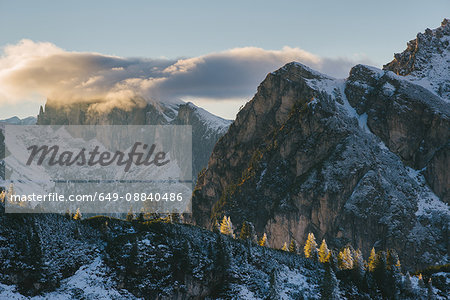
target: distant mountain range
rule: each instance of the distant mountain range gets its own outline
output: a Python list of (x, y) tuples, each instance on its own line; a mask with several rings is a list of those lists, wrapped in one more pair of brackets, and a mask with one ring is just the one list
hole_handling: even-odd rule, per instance
[(174, 101), (169, 103), (161, 102), (147, 102), (143, 105), (135, 106), (125, 109), (117, 108), (104, 112), (93, 109), (97, 103), (96, 102), (86, 103), (76, 103), (62, 106), (56, 101), (50, 100), (45, 104), (45, 109), (41, 107), (37, 120), (37, 125), (139, 125), (192, 125), (192, 152), (193, 160), (192, 164), (193, 174), (193, 180), (195, 181), (199, 172), (206, 167), (209, 157), (216, 142), (227, 130), (232, 121), (221, 118), (210, 113), (203, 109), (198, 107), (191, 103), (187, 103), (180, 101)]
[(21, 119), (16, 116), (6, 119), (2, 120), (0, 120), (0, 123), (3, 123), (17, 125), (35, 125), (37, 121), (37, 118), (35, 117), (28, 117)]

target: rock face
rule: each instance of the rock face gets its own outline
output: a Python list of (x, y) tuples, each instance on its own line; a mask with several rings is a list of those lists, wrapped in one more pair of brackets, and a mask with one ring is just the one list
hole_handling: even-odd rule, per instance
[(446, 203), (450, 203), (450, 196), (449, 192), (450, 184), (447, 172), (448, 166), (448, 154), (450, 150), (448, 142), (450, 135), (450, 105), (434, 94), (421, 86), (416, 85), (390, 72), (384, 72), (365, 66), (359, 65), (352, 68), (347, 83), (345, 92), (349, 102), (356, 110), (358, 114), (364, 115), (367, 119), (368, 128), (383, 141), (390, 150), (399, 156), (406, 165), (418, 170), (426, 169), (425, 176), (433, 191)]
[(139, 125), (143, 124), (154, 125), (191, 125), (193, 139), (192, 143), (193, 147), (192, 151), (193, 161), (193, 180), (197, 179), (197, 175), (207, 164), (208, 159), (216, 142), (227, 130), (231, 122), (214, 115), (198, 107), (191, 103), (178, 102), (172, 103), (162, 103), (158, 102), (148, 103), (142, 99), (134, 99), (129, 101), (130, 102), (126, 109), (120, 108), (113, 108), (107, 111), (97, 110), (97, 102), (89, 103), (78, 103), (62, 106), (55, 101), (50, 100), (46, 103), (45, 108), (41, 108), (37, 121), (37, 125), (58, 125), (62, 124), (67, 125)]
[(439, 27), (433, 30), (426, 29), (424, 33), (418, 33), (416, 39), (412, 40), (407, 43), (407, 49), (403, 52), (394, 54), (394, 60), (384, 66), (384, 69), (392, 71), (396, 74), (407, 77), (410, 80), (429, 89), (445, 99), (450, 99), (450, 69), (449, 65), (450, 57), (450, 19), (444, 19)]
[[(448, 227), (450, 216), (448, 205), (448, 149), (450, 109), (446, 100), (409, 78), (400, 76), (388, 71), (360, 65), (353, 67), (347, 80), (336, 80), (297, 63), (290, 63), (277, 71), (269, 74), (259, 87), (255, 96), (239, 113), (226, 135), (220, 139), (214, 149), (205, 172), (199, 177), (193, 197), (193, 220), (196, 224), (208, 227), (224, 215), (230, 216), (234, 224), (242, 224), (243, 220), (253, 222), (259, 235), (267, 233), (270, 246), (279, 247), (292, 238), (302, 245), (309, 231), (337, 247), (350, 243), (362, 249), (366, 256), (371, 248), (394, 248), (399, 252), (405, 267), (415, 268), (432, 263), (445, 261), (448, 253)], [(448, 23), (444, 22), (443, 28), (432, 32), (447, 32)], [(430, 46), (431, 55), (438, 50)]]

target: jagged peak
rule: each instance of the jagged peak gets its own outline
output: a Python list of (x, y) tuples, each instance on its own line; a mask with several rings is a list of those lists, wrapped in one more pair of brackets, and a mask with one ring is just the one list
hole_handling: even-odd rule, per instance
[(13, 117), (1, 120), (0, 119), (0, 123), (4, 123), (18, 125), (34, 125), (36, 122), (36, 117), (32, 116), (27, 117), (22, 119), (17, 116), (13, 116)]
[(441, 23), (440, 27), (433, 29), (428, 28), (422, 33), (418, 33), (415, 39), (408, 42), (407, 47), (403, 52), (394, 54), (394, 59), (383, 67), (383, 69), (391, 71), (398, 75), (406, 77), (407, 79), (428, 89), (433, 92), (446, 101), (450, 101), (450, 68), (449, 64), (450, 60), (450, 23), (449, 19), (444, 19)]
[(278, 75), (290, 75), (294, 74), (301, 77), (305, 79), (334, 79), (334, 78), (325, 74), (319, 72), (299, 62), (294, 62), (286, 63), (284, 66), (277, 70), (271, 73), (271, 74)]
[(362, 64), (358, 64), (351, 68), (349, 75), (348, 80), (352, 81), (359, 80), (370, 81), (374, 81), (378, 79), (384, 75), (385, 71), (382, 70), (372, 66)]
[(220, 131), (228, 128), (228, 126), (233, 122), (230, 120), (225, 119), (213, 114), (202, 108), (197, 106), (191, 102), (188, 102), (180, 105), (180, 108), (184, 106), (191, 110), (202, 122), (210, 128)]

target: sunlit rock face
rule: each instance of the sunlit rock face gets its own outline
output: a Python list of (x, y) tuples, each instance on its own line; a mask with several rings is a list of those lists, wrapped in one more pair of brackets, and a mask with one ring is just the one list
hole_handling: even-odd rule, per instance
[[(209, 227), (224, 215), (230, 216), (233, 223), (239, 228), (243, 221), (252, 221), (259, 235), (267, 233), (270, 245), (279, 248), (292, 238), (302, 245), (310, 231), (320, 239), (324, 238), (337, 247), (350, 243), (367, 254), (371, 248), (394, 248), (400, 253), (405, 265), (412, 268), (442, 261), (448, 253), (449, 196), (448, 165), (450, 108), (446, 98), (409, 76), (400, 76), (390, 71), (361, 65), (355, 66), (346, 80), (336, 80), (298, 63), (291, 63), (268, 75), (258, 88), (256, 95), (239, 113), (227, 133), (218, 141), (210, 158), (207, 170), (199, 177), (193, 198), (193, 222), (202, 226)], [(431, 55), (443, 50), (432, 42), (427, 49)], [(443, 27), (434, 31), (448, 34), (448, 22), (443, 21)], [(448, 82), (439, 77), (439, 82), (445, 87)], [(434, 82), (434, 78), (424, 75), (428, 82)], [(444, 60), (445, 67), (449, 68), (448, 60)]]

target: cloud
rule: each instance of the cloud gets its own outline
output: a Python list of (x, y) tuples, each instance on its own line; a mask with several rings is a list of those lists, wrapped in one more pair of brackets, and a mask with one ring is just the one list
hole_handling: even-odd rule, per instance
[[(119, 106), (124, 108), (130, 103), (129, 99), (148, 99), (168, 101), (185, 97), (193, 97), (218, 99), (226, 99), (251, 96), (256, 90), (257, 85), (263, 80), (267, 73), (277, 69), (286, 63), (297, 60), (315, 69), (336, 77), (346, 77), (351, 66), (357, 63), (354, 59), (338, 58), (323, 58), (298, 48), (285, 47), (280, 50), (267, 50), (253, 47), (237, 48), (221, 52), (208, 54), (203, 56), (176, 60), (165, 59), (125, 58), (94, 53), (76, 52), (66, 51), (50, 43), (34, 42), (30, 40), (23, 40), (16, 44), (4, 47), (0, 62), (0, 104), (13, 103), (38, 95), (62, 104), (78, 101), (95, 101), (107, 107)], [(140, 101), (130, 101), (135, 104)]]

